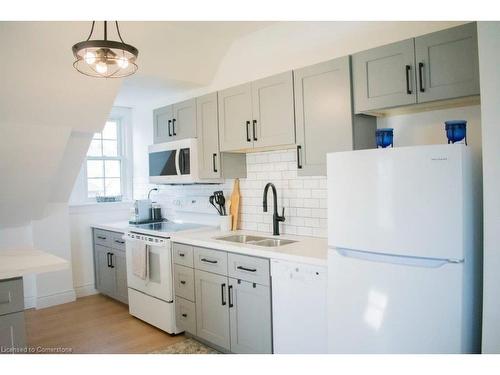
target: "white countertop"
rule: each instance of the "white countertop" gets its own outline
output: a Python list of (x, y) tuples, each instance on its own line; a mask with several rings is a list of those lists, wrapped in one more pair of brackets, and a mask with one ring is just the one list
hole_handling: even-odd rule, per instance
[(5, 250), (0, 250), (0, 280), (5, 279), (19, 277), (30, 274), (35, 274), (62, 270), (68, 268), (68, 262), (61, 258), (45, 252), (31, 248), (10, 248)]
[[(191, 230), (179, 232), (171, 236), (172, 241), (185, 244), (196, 246), (212, 248), (235, 253), (274, 259), (291, 261), (316, 265), (326, 266), (327, 262), (327, 239), (322, 238), (288, 235), (282, 235), (275, 237), (271, 233), (251, 231), (243, 231), (223, 232), (207, 226), (204, 230)], [(215, 238), (237, 234), (254, 235), (269, 238), (290, 239), (298, 242), (277, 247), (264, 247), (250, 244), (236, 243), (220, 240)], [(91, 226), (95, 228), (124, 233), (130, 229), (128, 222), (115, 222), (117, 223), (96, 224)], [(153, 235), (162, 236), (162, 232), (140, 231), (146, 233)]]

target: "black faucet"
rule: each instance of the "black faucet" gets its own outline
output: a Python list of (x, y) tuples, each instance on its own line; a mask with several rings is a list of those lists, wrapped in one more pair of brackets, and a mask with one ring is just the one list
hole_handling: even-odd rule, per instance
[(273, 225), (273, 235), (277, 236), (277, 235), (281, 234), (279, 232), (279, 222), (283, 222), (285, 221), (284, 212), (284, 207), (282, 210), (282, 216), (278, 215), (277, 204), (277, 194), (275, 186), (271, 183), (267, 183), (264, 190), (263, 201), (263, 211), (267, 213), (267, 193), (269, 188), (271, 186), (274, 200)]

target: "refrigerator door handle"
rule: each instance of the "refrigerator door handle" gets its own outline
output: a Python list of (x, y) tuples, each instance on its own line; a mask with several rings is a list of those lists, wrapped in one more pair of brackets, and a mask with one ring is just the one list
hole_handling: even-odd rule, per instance
[(446, 264), (455, 264), (463, 263), (464, 259), (446, 259), (434, 258), (418, 257), (394, 255), (350, 249), (329, 247), (330, 251), (335, 251), (341, 255), (341, 256), (353, 258), (369, 261), (383, 263), (388, 263), (429, 268), (438, 268)]

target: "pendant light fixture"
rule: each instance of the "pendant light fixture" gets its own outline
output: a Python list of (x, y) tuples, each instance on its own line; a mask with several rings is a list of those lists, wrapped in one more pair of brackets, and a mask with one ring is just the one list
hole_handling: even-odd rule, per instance
[(131, 45), (125, 43), (122, 39), (117, 21), (115, 21), (116, 31), (120, 41), (108, 40), (108, 22), (104, 21), (104, 40), (91, 39), (94, 31), (95, 21), (93, 21), (90, 33), (87, 40), (77, 43), (71, 48), (76, 59), (73, 65), (79, 72), (88, 76), (103, 78), (116, 78), (125, 77), (135, 73), (138, 68), (136, 61), (138, 54), (138, 50)]

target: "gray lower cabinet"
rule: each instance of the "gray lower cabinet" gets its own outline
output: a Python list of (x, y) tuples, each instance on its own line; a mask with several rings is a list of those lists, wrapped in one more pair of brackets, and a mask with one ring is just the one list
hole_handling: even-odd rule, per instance
[(413, 104), (417, 103), (415, 72), (415, 57), (414, 38), (379, 47), (357, 53), (352, 56), (353, 68), (354, 109), (356, 113), (379, 109)]
[(176, 298), (176, 320), (178, 327), (225, 351), (236, 353), (272, 353), (271, 298), (269, 260), (250, 256), (240, 255), (218, 250), (173, 243), (174, 263), (174, 287)]
[(127, 269), (126, 266), (125, 241), (121, 239), (122, 233), (94, 229), (94, 261), (95, 287), (99, 292), (124, 303), (128, 305)]
[(233, 278), (229, 278), (229, 293), (230, 333), (231, 351), (235, 353), (272, 353), (271, 303), (270, 288), (266, 286)]
[(427, 102), (479, 95), (479, 77), (477, 35), (477, 26), (474, 22), (361, 52), (352, 55), (353, 67), (353, 77), (354, 105), (356, 113), (373, 112), (389, 108)]
[(24, 304), (23, 283), (22, 278), (13, 278), (15, 279), (0, 280), (0, 354), (3, 353), (15, 352), (14, 349), (23, 349), (26, 345), (26, 340), (24, 314)]
[(313, 176), (326, 175), (326, 155), (330, 152), (345, 151), (375, 147), (376, 118), (364, 115), (354, 115), (352, 109), (350, 62), (349, 57), (343, 57), (293, 71), (294, 73), (295, 106), (297, 137), (297, 168), (299, 176)]
[(418, 82), (418, 102), (423, 103), (438, 100), (476, 95), (480, 94), (477, 34), (477, 28), (476, 23), (470, 23), (463, 25), (415, 38), (415, 51)]
[(227, 350), (231, 350), (230, 339), (229, 314), (229, 306), (227, 302), (228, 281), (227, 277), (199, 270), (195, 270), (196, 308), (197, 336)]

